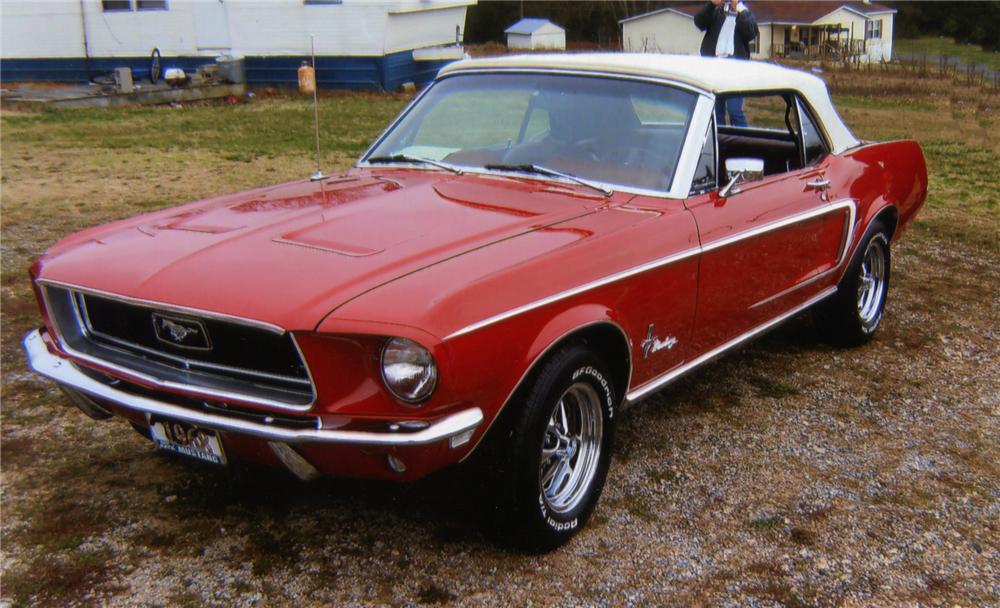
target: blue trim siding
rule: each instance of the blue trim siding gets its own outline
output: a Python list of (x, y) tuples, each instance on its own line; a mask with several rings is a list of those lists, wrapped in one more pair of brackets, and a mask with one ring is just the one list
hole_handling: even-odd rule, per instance
[[(406, 81), (420, 85), (429, 82), (448, 61), (415, 61), (410, 50), (379, 57), (351, 57), (321, 56), (316, 58), (317, 82), (321, 88), (377, 90), (396, 90)], [(111, 72), (115, 67), (131, 67), (137, 83), (148, 78), (150, 59), (146, 57), (90, 58), (88, 62), (81, 58), (0, 59), (0, 82), (42, 81), (79, 83), (88, 83), (88, 63), (90, 76)], [(297, 86), (297, 70), (303, 61), (309, 61), (309, 56), (249, 56), (244, 59), (248, 85), (293, 87)], [(164, 57), (160, 60), (162, 68), (177, 67), (193, 72), (199, 66), (212, 61), (211, 57), (190, 56)]]
[(450, 61), (446, 60), (440, 61), (414, 61), (412, 51), (408, 51), (383, 56), (383, 71), (382, 88), (390, 91), (398, 89), (403, 83), (410, 82), (420, 85), (427, 83), (435, 78), (440, 69)]
[[(361, 89), (382, 89), (381, 67), (382, 57), (339, 57), (321, 56), (316, 58), (316, 72), (317, 84), (322, 88)], [(298, 78), (297, 71), (303, 61), (309, 61), (309, 56), (289, 56), (267, 57), (245, 57), (247, 80), (249, 84), (271, 86), (297, 87)]]
[[(140, 82), (147, 79), (149, 74), (150, 56), (136, 57), (90, 58), (88, 62), (81, 58), (23, 59), (0, 59), (0, 78), (3, 82), (40, 81), (83, 83), (89, 82), (87, 64), (89, 63), (89, 75), (99, 75), (111, 72), (118, 67), (131, 67), (135, 81)], [(197, 57), (162, 57), (161, 68), (178, 67), (192, 72), (200, 65), (211, 62), (213, 58)]]

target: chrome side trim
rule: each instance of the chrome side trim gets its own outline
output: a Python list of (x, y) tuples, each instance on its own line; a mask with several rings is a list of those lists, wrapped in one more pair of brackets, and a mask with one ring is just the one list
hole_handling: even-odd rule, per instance
[(432, 423), (424, 429), (413, 432), (368, 432), (327, 429), (287, 429), (206, 412), (200, 412), (122, 391), (99, 382), (82, 373), (69, 362), (49, 352), (39, 330), (34, 330), (26, 335), (22, 342), (31, 369), (48, 378), (94, 397), (105, 399), (127, 409), (187, 422), (210, 429), (244, 434), (268, 440), (290, 443), (307, 442), (393, 446), (421, 445), (438, 442), (477, 428), (483, 421), (482, 411), (478, 408), (466, 409)]
[(765, 305), (792, 293), (798, 290), (813, 284), (823, 278), (840, 269), (840, 262), (828, 270), (800, 282), (778, 293), (768, 297), (750, 306), (747, 310), (751, 310)]
[(847, 257), (846, 253), (853, 238), (856, 212), (856, 204), (850, 200), (844, 200), (836, 204), (850, 203), (849, 213), (844, 226), (835, 264), (830, 269), (804, 280), (778, 293), (768, 297), (752, 305), (750, 309), (762, 306), (814, 283), (839, 270)]
[(691, 188), (695, 172), (704, 147), (704, 140), (714, 116), (714, 96), (702, 94), (698, 97), (689, 122), (688, 131), (685, 135), (670, 189), (669, 195), (674, 198), (686, 199), (690, 196)]
[(444, 340), (452, 339), (535, 309), (623, 279), (709, 251), (717, 249), (785, 227), (789, 225), (817, 217), (843, 209), (848, 209), (850, 216), (841, 249), (845, 248), (852, 238), (856, 211), (856, 206), (853, 200), (845, 199), (752, 229), (724, 238), (701, 247), (693, 248), (607, 276), (495, 315), (464, 327), (446, 336)]
[(655, 391), (688, 372), (761, 334), (836, 292), (837, 287), (830, 287), (819, 294), (745, 333), (705, 353), (700, 356), (665, 373), (641, 385), (627, 394), (627, 402), (632, 403)]
[(808, 211), (796, 214), (783, 219), (779, 220), (711, 242), (703, 246), (702, 251), (707, 252), (727, 246), (743, 240), (751, 238), (797, 223), (844, 209), (848, 209), (850, 214), (848, 225), (852, 230), (854, 223), (856, 206), (853, 200), (845, 199), (832, 203), (823, 205)]
[[(301, 412), (309, 410), (316, 401), (317, 393), (311, 370), (298, 344), (294, 334), (290, 334), (291, 340), (302, 361), (308, 375), (312, 394), (312, 398), (309, 403), (298, 405), (260, 397), (248, 394), (168, 381), (82, 353), (72, 348), (57, 335), (60, 348), (73, 357), (105, 369), (112, 370), (127, 377), (135, 378), (152, 385), (162, 388), (192, 393), (222, 400), (261, 405), (282, 410)], [(63, 332), (50, 305), (48, 289), (42, 288), (43, 304), (57, 333)], [(73, 310), (82, 331), (85, 326), (78, 309), (74, 304)], [(71, 290), (76, 289), (56, 282), (48, 282), (43, 284)]]
[[(864, 230), (859, 231), (859, 234), (863, 235), (867, 233), (875, 221), (879, 220), (881, 215), (888, 209), (895, 206), (890, 204), (884, 206), (877, 212), (873, 214), (869, 222), (864, 226)], [(844, 255), (848, 261), (853, 258), (861, 244), (860, 239), (859, 242), (851, 245), (849, 254)], [(838, 284), (839, 284), (847, 270), (847, 265), (845, 265), (838, 279)]]
[(285, 329), (277, 325), (263, 321), (178, 305), (169, 304), (125, 296), (106, 291), (89, 288), (70, 283), (38, 278), (37, 283), (84, 293), (145, 307), (214, 319), (263, 329), (280, 334), (286, 333)]
[(699, 248), (692, 248), (612, 275), (610, 275), (590, 282), (555, 294), (493, 316), (462, 328), (446, 336), (444, 340), (451, 339), (474, 331), (535, 309), (626, 278), (662, 266), (674, 263), (701, 253)]

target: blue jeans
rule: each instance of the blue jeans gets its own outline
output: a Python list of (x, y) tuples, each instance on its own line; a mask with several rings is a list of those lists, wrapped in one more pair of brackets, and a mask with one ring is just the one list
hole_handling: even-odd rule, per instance
[(746, 118), (743, 112), (743, 97), (731, 97), (726, 99), (724, 107), (721, 101), (717, 101), (715, 109), (717, 125), (726, 125), (726, 114), (728, 111), (730, 126), (745, 127), (749, 126)]

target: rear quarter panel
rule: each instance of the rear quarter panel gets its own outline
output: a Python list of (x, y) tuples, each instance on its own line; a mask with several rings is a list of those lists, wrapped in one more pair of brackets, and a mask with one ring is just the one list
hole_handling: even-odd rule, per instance
[(888, 207), (893, 207), (898, 213), (898, 223), (892, 239), (897, 241), (912, 223), (913, 219), (926, 199), (928, 186), (926, 161), (918, 143), (910, 139), (890, 142), (865, 144), (844, 154), (840, 162), (832, 163), (833, 174), (829, 177), (845, 185), (849, 197), (858, 203), (857, 229), (855, 233), (855, 246), (859, 242), (871, 221)]

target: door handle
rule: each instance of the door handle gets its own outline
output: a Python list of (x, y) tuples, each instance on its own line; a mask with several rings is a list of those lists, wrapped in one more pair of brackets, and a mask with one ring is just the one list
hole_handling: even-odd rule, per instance
[(824, 192), (829, 189), (831, 183), (830, 180), (822, 177), (808, 181), (805, 188), (819, 191)]

